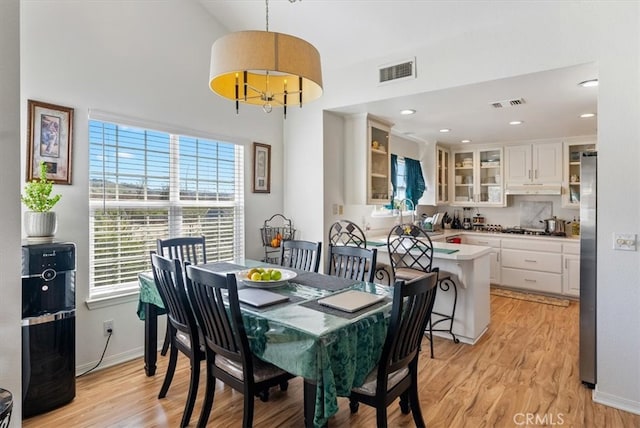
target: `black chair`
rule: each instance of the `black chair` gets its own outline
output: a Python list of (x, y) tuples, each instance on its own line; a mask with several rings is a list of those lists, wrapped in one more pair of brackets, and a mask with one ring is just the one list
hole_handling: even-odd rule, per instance
[(352, 246), (337, 245), (339, 246), (330, 245), (327, 269), (326, 271), (329, 275), (362, 281), (374, 282), (375, 276), (375, 269), (370, 268), (376, 265), (377, 253), (377, 249), (369, 249)]
[[(207, 366), (207, 375), (206, 392), (198, 427), (206, 426), (213, 404), (216, 378), (244, 394), (244, 408), (243, 427), (251, 427), (253, 422), (254, 396), (259, 396), (265, 402), (268, 398), (268, 388), (279, 385), (282, 390), (286, 390), (290, 379), (294, 376), (278, 368), (255, 357), (250, 350), (247, 335), (244, 327), (239, 304), (236, 278), (234, 274), (228, 274), (226, 277), (194, 266), (187, 266), (186, 270), (188, 295), (204, 337)], [(224, 299), (228, 292), (228, 304)]]
[[(190, 237), (181, 237), (162, 239), (157, 239), (157, 247), (156, 252), (161, 256), (172, 259), (178, 259), (183, 262), (187, 261), (192, 264), (207, 263), (206, 254), (206, 244), (204, 236), (194, 236)], [(169, 345), (171, 333), (170, 323), (167, 323), (167, 327), (165, 335), (165, 339), (161, 351), (161, 355), (166, 355)]]
[(299, 240), (289, 240), (281, 242), (280, 266), (318, 273), (321, 257), (321, 242), (315, 242)]
[(184, 427), (189, 424), (197, 394), (200, 371), (200, 362), (205, 359), (205, 353), (201, 341), (196, 320), (192, 311), (184, 285), (182, 263), (177, 259), (167, 259), (152, 252), (151, 256), (154, 278), (167, 312), (167, 318), (173, 332), (170, 336), (170, 352), (168, 368), (158, 398), (165, 398), (171, 383), (176, 369), (178, 350), (190, 359), (191, 375), (187, 400), (180, 427)]
[(346, 246), (352, 246), (366, 248), (366, 238), (364, 233), (358, 225), (348, 220), (339, 220), (331, 225), (329, 231), (329, 245), (337, 246), (341, 245)]
[(376, 408), (377, 428), (387, 427), (387, 407), (399, 396), (402, 413), (408, 414), (411, 410), (416, 427), (426, 427), (422, 416), (418, 394), (418, 359), (423, 333), (432, 311), (437, 289), (437, 272), (430, 272), (409, 282), (399, 281), (395, 282), (391, 317), (386, 338), (378, 365), (368, 376), (363, 385), (352, 389), (350, 397), (350, 411), (356, 414), (360, 402)]
[[(453, 291), (453, 302), (451, 314), (445, 314), (438, 312), (431, 312), (439, 319), (434, 322), (431, 317), (427, 327), (429, 332), (431, 358), (433, 358), (433, 331), (440, 331), (449, 333), (457, 344), (459, 340), (452, 331), (457, 303), (457, 286), (450, 273), (432, 267), (433, 251), (432, 242), (427, 232), (421, 227), (411, 224), (401, 224), (393, 227), (388, 236), (387, 242), (388, 250), (395, 281), (402, 280), (409, 281), (421, 276), (426, 272), (439, 271), (438, 276), (439, 288), (444, 292)], [(447, 329), (437, 329), (433, 327), (443, 322), (450, 322)]]

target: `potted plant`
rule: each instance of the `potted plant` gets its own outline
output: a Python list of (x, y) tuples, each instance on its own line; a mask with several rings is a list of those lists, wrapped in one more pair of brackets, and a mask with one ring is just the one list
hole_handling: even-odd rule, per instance
[(57, 225), (56, 213), (51, 210), (61, 197), (61, 194), (50, 196), (53, 189), (53, 181), (46, 179), (47, 168), (45, 162), (40, 162), (39, 168), (40, 172), (40, 177), (26, 184), (25, 188), (25, 192), (21, 197), (22, 202), (26, 205), (29, 210), (25, 212), (24, 217), (25, 232), (28, 238), (43, 238), (52, 239), (55, 233)]

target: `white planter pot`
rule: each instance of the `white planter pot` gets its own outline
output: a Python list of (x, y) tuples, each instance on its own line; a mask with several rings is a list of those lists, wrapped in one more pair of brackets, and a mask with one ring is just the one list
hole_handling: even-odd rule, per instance
[(40, 212), (26, 211), (24, 214), (24, 224), (25, 232), (28, 238), (38, 238), (53, 237), (55, 234), (57, 226), (57, 218), (55, 212)]

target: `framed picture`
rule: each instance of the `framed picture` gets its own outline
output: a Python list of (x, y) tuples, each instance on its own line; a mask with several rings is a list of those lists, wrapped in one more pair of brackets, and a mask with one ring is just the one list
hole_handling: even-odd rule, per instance
[(28, 142), (27, 165), (27, 182), (39, 177), (40, 162), (44, 161), (47, 168), (47, 178), (58, 184), (71, 184), (71, 156), (73, 120), (73, 108), (59, 106), (32, 100), (28, 100), (28, 123), (27, 138)]
[(253, 184), (252, 189), (253, 193), (270, 193), (270, 168), (271, 146), (266, 144), (257, 143), (253, 142)]

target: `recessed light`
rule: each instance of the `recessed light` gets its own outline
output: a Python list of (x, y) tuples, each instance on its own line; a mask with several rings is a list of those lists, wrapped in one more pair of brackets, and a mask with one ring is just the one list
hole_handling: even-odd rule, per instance
[(595, 87), (599, 85), (598, 79), (592, 79), (584, 81), (583, 81), (579, 83), (580, 86), (585, 87)]
[(447, 133), (451, 131), (451, 130), (447, 128), (442, 128), (444, 129), (440, 129), (439, 132), (443, 133)]
[(522, 121), (517, 120), (515, 121), (510, 121), (509, 124), (512, 125), (520, 125), (524, 122)]
[(461, 143), (469, 143), (472, 141), (468, 139), (463, 139), (465, 140), (461, 140)]
[(585, 113), (580, 115), (580, 118), (591, 118), (595, 116), (595, 113)]
[(416, 110), (412, 109), (404, 109), (399, 113), (402, 115), (411, 115), (416, 113)]

